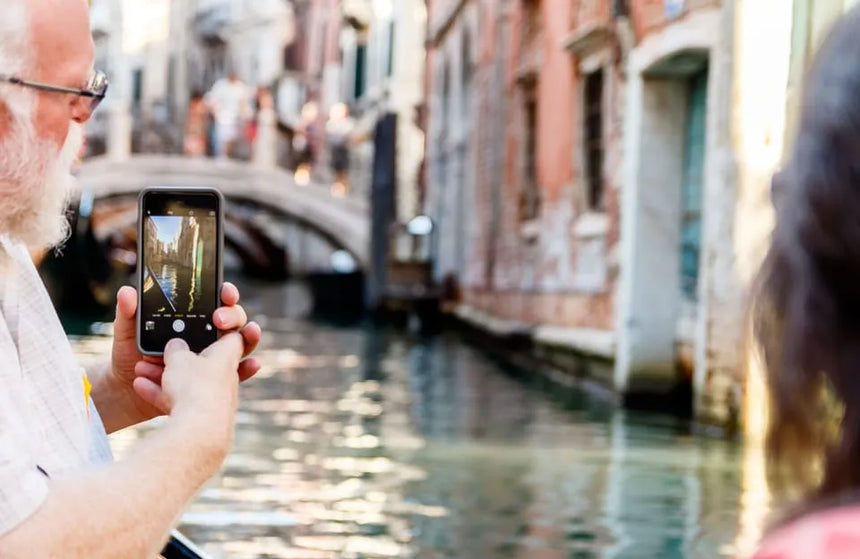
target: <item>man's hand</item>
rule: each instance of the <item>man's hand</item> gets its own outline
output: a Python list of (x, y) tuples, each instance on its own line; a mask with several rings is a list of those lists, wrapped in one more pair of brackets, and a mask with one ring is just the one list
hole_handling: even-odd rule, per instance
[(244, 338), (235, 332), (224, 336), (198, 355), (189, 350), (187, 343), (180, 339), (170, 340), (164, 351), (165, 365), (157, 383), (142, 375), (134, 380), (134, 389), (141, 399), (161, 413), (170, 415), (171, 421), (183, 422), (194, 430), (196, 440), (204, 448), (215, 451), (217, 467), (225, 456), (230, 446), (238, 403), (238, 379), (235, 374), (243, 354)]
[[(150, 419), (164, 413), (135, 391), (135, 379), (140, 376), (160, 387), (164, 368), (164, 359), (141, 355), (137, 347), (136, 332), (137, 291), (131, 287), (123, 287), (118, 292), (113, 344), (110, 369), (100, 379), (93, 379), (93, 398), (109, 433)], [(261, 338), (261, 329), (255, 322), (248, 323), (244, 309), (239, 304), (239, 290), (231, 283), (224, 283), (221, 298), (223, 305), (213, 313), (213, 322), (222, 333), (241, 332), (244, 343), (243, 358), (253, 352)], [(237, 373), (241, 382), (250, 378), (260, 369), (260, 362), (252, 357), (239, 362)]]

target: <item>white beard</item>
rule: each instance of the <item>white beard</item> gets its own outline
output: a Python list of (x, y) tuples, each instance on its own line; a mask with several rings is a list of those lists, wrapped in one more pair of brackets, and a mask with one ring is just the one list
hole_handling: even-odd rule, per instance
[(29, 117), (23, 118), (13, 118), (9, 132), (0, 143), (0, 234), (21, 242), (32, 248), (44, 248), (59, 245), (68, 238), (70, 230), (66, 210), (76, 182), (71, 172), (83, 141), (83, 126), (72, 122), (63, 148), (59, 149), (52, 142), (38, 138)]

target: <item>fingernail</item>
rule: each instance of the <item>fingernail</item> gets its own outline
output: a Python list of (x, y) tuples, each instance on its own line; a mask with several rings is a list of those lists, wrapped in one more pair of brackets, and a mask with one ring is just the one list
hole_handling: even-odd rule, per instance
[(219, 311), (217, 311), (213, 313), (213, 322), (219, 323), (223, 323), (223, 319), (222, 315), (223, 313)]
[(165, 353), (169, 352), (178, 351), (187, 351), (189, 348), (188, 344), (183, 340), (178, 338), (170, 339), (165, 348)]

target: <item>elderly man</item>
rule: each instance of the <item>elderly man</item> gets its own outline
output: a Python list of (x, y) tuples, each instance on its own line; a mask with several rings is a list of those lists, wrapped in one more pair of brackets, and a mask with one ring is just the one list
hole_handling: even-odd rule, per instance
[[(247, 323), (234, 286), (226, 285), (222, 293), (223, 306), (212, 317), (225, 336), (199, 356), (190, 352), (182, 341), (168, 343), (163, 361), (143, 359), (135, 347), (136, 292), (128, 287), (119, 291), (111, 364), (86, 376), (77, 364), (26, 248), (50, 246), (64, 239), (67, 228), (63, 215), (70, 182), (69, 170), (80, 143), (80, 129), (105, 94), (106, 79), (92, 70), (94, 48), (90, 35), (87, 0), (1, 0), (0, 5), (0, 558), (39, 557), (152, 557), (160, 551), (174, 522), (205, 481), (218, 471), (228, 451), (235, 421), (238, 382), (253, 375), (260, 366), (254, 359), (241, 360), (259, 343), (260, 327)], [(121, 461), (112, 462), (105, 434), (166, 413), (168, 419)]]

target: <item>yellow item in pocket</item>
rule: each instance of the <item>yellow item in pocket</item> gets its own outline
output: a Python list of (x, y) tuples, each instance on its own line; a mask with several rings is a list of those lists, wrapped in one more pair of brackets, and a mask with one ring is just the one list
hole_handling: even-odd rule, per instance
[(90, 413), (89, 408), (89, 404), (92, 386), (85, 372), (82, 373), (84, 393), (84, 402), (87, 413), (88, 419)]

